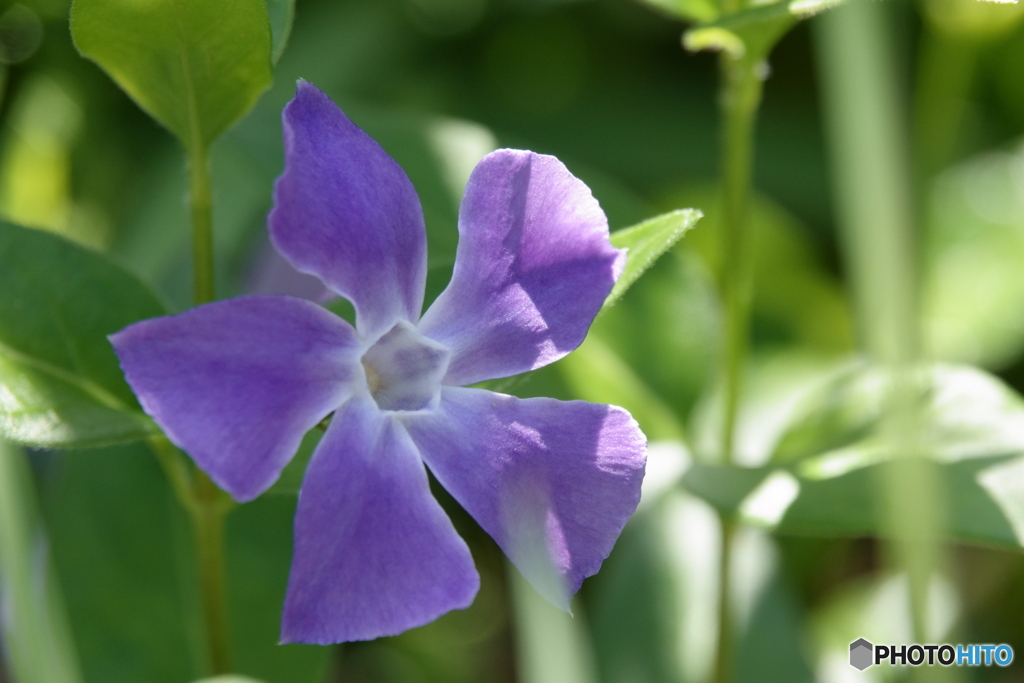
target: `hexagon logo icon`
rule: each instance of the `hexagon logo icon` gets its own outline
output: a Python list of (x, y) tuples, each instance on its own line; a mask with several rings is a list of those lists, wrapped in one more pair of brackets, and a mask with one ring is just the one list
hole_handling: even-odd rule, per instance
[(849, 661), (850, 665), (861, 671), (873, 665), (873, 644), (862, 637), (850, 644), (850, 648)]

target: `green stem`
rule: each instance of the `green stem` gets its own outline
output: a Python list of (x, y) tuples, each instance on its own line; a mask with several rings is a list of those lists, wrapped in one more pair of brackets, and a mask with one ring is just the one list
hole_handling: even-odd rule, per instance
[(214, 300), (214, 270), (212, 216), (212, 193), (209, 169), (209, 157), (207, 149), (197, 144), (189, 154), (189, 166), (191, 179), (190, 204), (192, 225), (194, 301), (197, 306)]
[(753, 261), (749, 242), (748, 207), (752, 175), (754, 131), (757, 109), (760, 103), (762, 83), (757, 74), (757, 64), (747, 58), (736, 58), (723, 50), (721, 57), (722, 161), (722, 224), (723, 256), (721, 284), (726, 311), (724, 349), (725, 402), (721, 444), (722, 459), (728, 464), (734, 461), (734, 442), (743, 367), (745, 363), (749, 341), (750, 314), (753, 280)]
[(967, 38), (950, 36), (944, 33), (931, 22), (926, 21), (920, 41), (914, 108), (914, 152), (917, 192), (922, 198), (932, 176), (943, 168), (955, 156), (957, 139), (967, 114), (969, 98), (974, 79), (980, 52), (978, 43)]
[(720, 516), (721, 536), (721, 549), (719, 559), (718, 614), (718, 627), (719, 635), (713, 669), (712, 683), (728, 683), (732, 682), (734, 653), (734, 628), (730, 601), (732, 553), (733, 540), (735, 533), (735, 523)]
[[(197, 467), (191, 475), (191, 505), (185, 505), (192, 517), (195, 534), (202, 608), (210, 667), (213, 675), (231, 672), (230, 637), (224, 562), (224, 518), (231, 505), (230, 499)], [(215, 276), (212, 222), (212, 195), (208, 149), (197, 140), (189, 151), (189, 164), (191, 179), (190, 205), (192, 217), (194, 301), (198, 305), (213, 301)], [(172, 483), (178, 478), (176, 470), (172, 469)]]
[[(725, 307), (725, 323), (723, 357), (724, 400), (721, 442), (721, 459), (728, 464), (735, 462), (735, 436), (743, 370), (748, 350), (753, 277), (753, 266), (748, 223), (748, 207), (752, 176), (755, 123), (762, 90), (757, 60), (747, 57), (736, 57), (724, 50), (721, 55), (722, 165), (722, 225), (723, 257), (721, 285)], [(719, 634), (713, 679), (716, 683), (729, 683), (732, 679), (734, 636), (729, 599), (731, 576), (730, 570), (733, 522), (722, 517), (722, 542), (719, 567)]]
[(197, 505), (192, 516), (195, 531), (202, 605), (209, 655), (210, 668), (213, 675), (229, 673), (231, 669), (229, 615), (227, 605), (224, 560), (224, 519), (229, 508), (225, 502), (223, 492), (201, 471), (197, 469), (195, 491)]

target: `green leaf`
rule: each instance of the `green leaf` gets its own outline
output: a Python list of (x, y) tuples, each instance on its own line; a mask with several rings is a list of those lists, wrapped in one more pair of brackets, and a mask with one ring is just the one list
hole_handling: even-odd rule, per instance
[(0, 436), (28, 445), (68, 447), (140, 439), (156, 429), (143, 414), (125, 381), (107, 336), (136, 321), (165, 314), (164, 308), (151, 292), (133, 276), (99, 254), (52, 234), (0, 222), (0, 323)]
[(592, 402), (618, 405), (628, 410), (637, 421), (648, 438), (654, 440), (682, 440), (684, 431), (669, 407), (639, 378), (629, 366), (596, 335), (588, 335), (583, 344), (556, 364), (576, 398)]
[[(589, 622), (593, 628), (594, 647), (603, 672), (611, 680), (640, 680), (658, 683), (706, 680), (714, 658), (714, 628), (717, 600), (721, 523), (713, 511), (677, 486), (679, 465), (685, 466), (685, 453), (656, 447), (650, 451), (641, 502), (599, 574), (588, 585)], [(745, 527), (738, 529), (733, 542), (733, 565), (744, 569), (733, 576), (736, 584), (731, 606), (735, 614), (736, 683), (764, 681), (764, 671), (780, 672), (777, 680), (800, 682), (813, 680), (802, 652), (800, 632), (806, 627), (798, 601), (787, 585), (776, 544), (762, 531)]]
[(682, 209), (667, 213), (645, 221), (637, 225), (614, 232), (611, 236), (612, 244), (621, 249), (628, 249), (626, 262), (623, 272), (604, 303), (604, 307), (612, 306), (653, 263), (676, 244), (688, 230), (692, 228), (703, 215), (698, 209)]
[(688, 491), (701, 498), (713, 507), (727, 515), (734, 515), (741, 504), (764, 480), (771, 471), (766, 467), (739, 467), (696, 462), (690, 467), (683, 478), (683, 484)]
[[(752, 312), (755, 347), (766, 342), (774, 346), (793, 344), (829, 353), (847, 353), (855, 346), (852, 317), (841, 283), (825, 264), (820, 251), (810, 237), (812, 231), (783, 207), (765, 195), (753, 192), (749, 204), (749, 227), (754, 274)], [(689, 183), (673, 189), (667, 199), (677, 205), (701, 207), (705, 214), (698, 229), (688, 236), (681, 248), (692, 251), (701, 258), (714, 279), (721, 281), (724, 249), (720, 217), (721, 195), (713, 184)]]
[(757, 4), (733, 14), (711, 19), (686, 32), (683, 37), (683, 45), (687, 50), (696, 51), (709, 49), (726, 51), (738, 59), (745, 59), (755, 62), (766, 58), (776, 44), (799, 20), (811, 17), (825, 10), (841, 5), (846, 0), (784, 0), (768, 4)]
[(0, 441), (0, 577), (5, 603), (6, 618), (4, 622), (5, 662), (16, 680), (28, 683), (78, 683), (81, 678), (59, 586), (52, 564), (38, 550), (47, 544), (47, 539), (41, 537), (43, 528), (36, 502), (32, 474), (24, 453)]
[(924, 254), (923, 312), (925, 317), (925, 334), (930, 353), (942, 360), (980, 364), (993, 368), (1005, 367), (1018, 358), (1024, 346), (1024, 270), (1019, 266), (1024, 258), (1024, 208), (1020, 200), (1019, 170), (1024, 162), (1024, 144), (1013, 149), (986, 153), (950, 169), (934, 182), (930, 196)]
[(295, 0), (266, 0), (272, 35), (272, 60), (276, 65), (287, 44), (292, 28), (294, 17)]
[(645, 4), (657, 10), (684, 21), (693, 21), (706, 22), (713, 21), (719, 14), (717, 3), (713, 0), (640, 0)]
[[(144, 443), (102, 448), (88, 458), (64, 452), (54, 454), (52, 476), (45, 478), (43, 496), (53, 556), (67, 597), (68, 610), (86, 680), (108, 683), (180, 683), (204, 676), (204, 653), (193, 533), (190, 521), (171, 494), (165, 475)], [(231, 615), (233, 661), (237, 674), (259, 680), (310, 683), (322, 681), (330, 648), (278, 644), (281, 610), (291, 558), (294, 497), (268, 496), (234, 509), (226, 520), (225, 534), (228, 599)]]
[[(684, 476), (684, 486), (728, 515), (783, 533), (837, 536), (883, 535), (888, 524), (883, 500), (876, 494), (885, 468), (899, 466), (905, 461), (884, 432), (884, 398), (888, 392), (886, 375), (879, 368), (862, 364), (827, 373), (791, 410), (788, 427), (763, 437), (775, 443), (773, 462), (757, 467), (696, 465)], [(1019, 494), (1024, 488), (1024, 401), (995, 377), (970, 367), (934, 366), (923, 372), (919, 404), (919, 447), (928, 458), (914, 464), (932, 471), (944, 495), (945, 532), (949, 538), (978, 544), (1015, 548), (1024, 547), (1024, 514)]]
[(262, 0), (147, 0), (74, 0), (71, 12), (71, 31), (76, 46), (82, 54), (98, 63), (142, 108), (173, 132), (192, 155), (205, 151), (213, 140), (250, 110), (262, 92), (271, 85), (271, 33), (266, 6)]
[(507, 568), (513, 611), (520, 681), (527, 683), (598, 683), (598, 678), (593, 649), (585, 626), (587, 620), (579, 619), (553, 605), (545, 599), (509, 564)]

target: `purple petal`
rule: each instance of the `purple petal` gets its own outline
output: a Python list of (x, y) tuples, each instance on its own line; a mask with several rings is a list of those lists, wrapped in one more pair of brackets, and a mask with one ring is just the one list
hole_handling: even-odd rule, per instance
[(405, 415), (402, 420), (436, 478), (497, 542), (520, 571), (543, 596), (564, 608), (585, 577), (596, 573), (638, 503), (646, 458), (646, 441), (633, 418), (621, 408), (577, 401), (563, 402), (545, 398), (520, 399), (481, 390), (445, 387), (437, 412)]
[(405, 429), (390, 416), (381, 413), (369, 398), (356, 397), (339, 410), (313, 456), (301, 488), (295, 522), (295, 549), (282, 622), (282, 641), (322, 644), (368, 639), (395, 634), (427, 623), (449, 611), (470, 606), (480, 581), (466, 544), (456, 533), (448, 517), (430, 493), (426, 471)]
[(138, 322), (110, 337), (128, 381), (146, 411), (162, 427), (170, 440), (187, 452), (214, 481), (239, 501), (249, 501), (268, 489), (295, 452), (303, 435), (347, 398), (354, 373), (358, 372), (359, 352), (355, 332), (348, 323), (315, 304), (297, 298), (274, 296), (251, 296), (203, 305), (178, 315)]
[(449, 347), (454, 352), (444, 384), (464, 385), (532, 370), (563, 357), (580, 344), (624, 265), (624, 254), (610, 244), (606, 217), (585, 184), (574, 176), (554, 157), (507, 149), (490, 153), (474, 168), (461, 206), (459, 222), (460, 237), (452, 281), (425, 315), (419, 327), (423, 333)]
[(417, 322), (421, 310), (426, 276), (426, 239), (422, 211), (416, 192), (403, 170), (374, 140), (352, 123), (326, 95), (307, 82), (299, 81), (296, 97), (286, 106), (283, 116), (286, 160), (285, 171), (275, 184), (274, 207), (268, 218), (271, 239), (276, 249), (299, 271), (316, 275), (331, 289), (352, 301), (357, 311), (357, 325), (363, 337), (372, 337), (390, 328), (397, 318)]

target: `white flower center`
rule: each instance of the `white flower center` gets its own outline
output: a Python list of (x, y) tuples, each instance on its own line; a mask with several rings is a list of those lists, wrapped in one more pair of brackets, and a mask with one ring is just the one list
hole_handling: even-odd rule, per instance
[(361, 359), (370, 392), (380, 409), (394, 411), (414, 411), (432, 407), (438, 399), (442, 380), (447, 370), (450, 352), (446, 347), (421, 335), (414, 326), (405, 321), (399, 321), (367, 350)]

